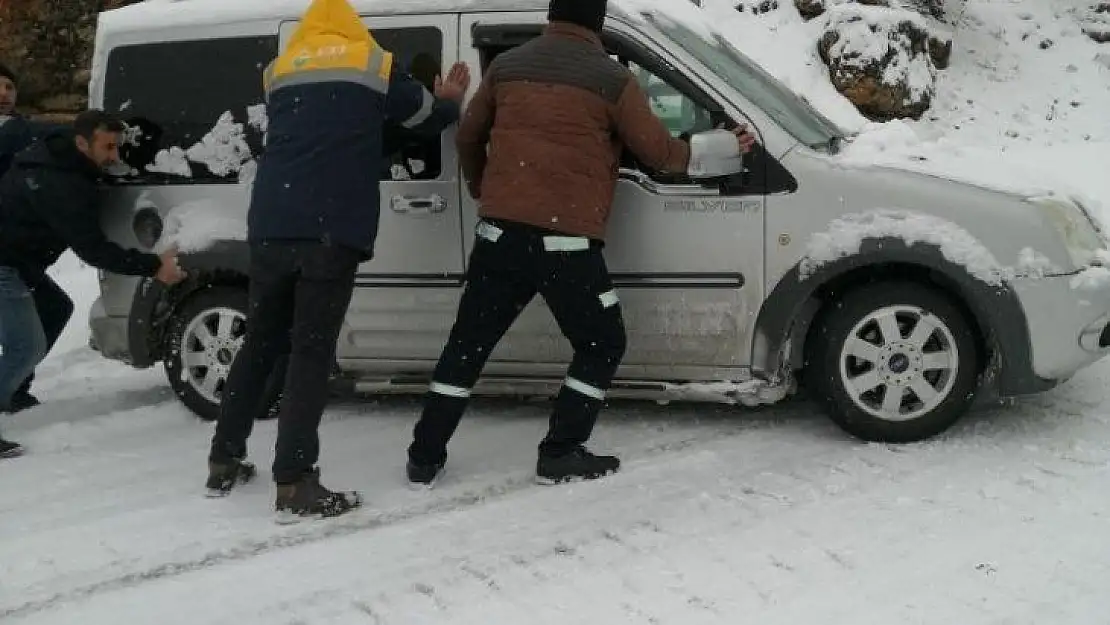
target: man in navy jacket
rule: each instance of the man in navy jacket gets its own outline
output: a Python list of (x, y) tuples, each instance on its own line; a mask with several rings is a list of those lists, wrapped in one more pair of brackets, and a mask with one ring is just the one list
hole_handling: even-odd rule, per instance
[[(46, 273), (68, 249), (92, 266), (125, 275), (154, 277), (166, 284), (174, 284), (185, 277), (177, 267), (175, 250), (156, 255), (122, 247), (108, 240), (100, 228), (98, 184), (105, 169), (119, 161), (118, 148), (124, 125), (103, 111), (91, 110), (78, 115), (71, 129), (52, 133), (16, 155), (7, 174), (0, 179), (0, 346), (0, 412), (17, 412), (39, 403), (27, 391), (34, 369), (50, 350), (69, 321), (74, 306), (67, 295)], [(0, 457), (16, 456), (23, 450), (16, 443), (0, 439)]]
[(16, 154), (30, 146), (35, 140), (44, 136), (50, 131), (60, 129), (52, 125), (35, 123), (17, 113), (16, 109), (18, 93), (17, 75), (6, 66), (0, 63), (0, 178), (9, 169)]
[(279, 359), (288, 354), (287, 373), (280, 406), (273, 477), (277, 487), (275, 510), (283, 518), (341, 515), (362, 504), (357, 492), (333, 492), (320, 485), (318, 428), (327, 399), (328, 383), (338, 337), (352, 294), (358, 264), (372, 258), (378, 227), (383, 128), (388, 121), (426, 134), (437, 134), (456, 121), (470, 78), (465, 65), (456, 63), (445, 80), (437, 81), (435, 96), (409, 75), (394, 67), (392, 54), (378, 45), (346, 0), (314, 0), (282, 54), (266, 68), (264, 77), (269, 125), (265, 151), (259, 161), (248, 217), (248, 241), (251, 247), (250, 287), (247, 336), (230, 372), (211, 449), (207, 487), (211, 496), (225, 496), (236, 484), (251, 480), (256, 470), (246, 459), (246, 445), (266, 382)]

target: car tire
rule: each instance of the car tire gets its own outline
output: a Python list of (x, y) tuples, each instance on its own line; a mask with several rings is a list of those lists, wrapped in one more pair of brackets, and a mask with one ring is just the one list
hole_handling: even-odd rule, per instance
[(819, 400), (824, 402), (830, 418), (844, 431), (862, 440), (874, 442), (905, 443), (926, 440), (950, 428), (972, 405), (979, 382), (982, 355), (979, 342), (966, 313), (940, 290), (910, 282), (881, 282), (849, 290), (827, 306), (809, 333), (807, 344), (811, 346), (806, 376)]
[[(205, 289), (192, 296), (181, 305), (172, 319), (165, 339), (163, 365), (170, 385), (186, 407), (204, 421), (214, 421), (219, 418), (221, 398), (228, 374), (246, 334), (247, 291), (233, 287), (215, 287)], [(269, 406), (258, 418), (263, 419), (275, 417), (281, 393), (268, 387), (267, 394), (272, 396)]]

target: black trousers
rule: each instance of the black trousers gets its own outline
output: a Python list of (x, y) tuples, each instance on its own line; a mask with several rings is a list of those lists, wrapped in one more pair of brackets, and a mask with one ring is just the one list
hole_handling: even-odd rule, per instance
[(492, 351), (511, 325), (538, 292), (543, 297), (561, 329), (574, 348), (574, 356), (554, 406), (547, 435), (540, 444), (540, 455), (560, 456), (585, 443), (591, 435), (607, 392), (626, 349), (626, 336), (620, 307), (605, 263), (600, 242), (563, 236), (511, 222), (487, 221), (480, 224), (456, 320), (436, 368), (421, 417), (415, 428), (409, 456), (414, 463), (425, 465), (443, 463), (446, 458), (446, 448), (463, 415), (471, 391)]
[[(47, 275), (43, 275), (24, 280), (31, 292), (42, 328), (46, 339), (46, 355), (50, 352), (65, 329), (74, 311), (74, 305), (71, 299), (60, 286)], [(17, 390), (17, 394), (29, 392), (34, 379), (33, 372), (23, 382)]]
[(278, 433), (273, 470), (274, 481), (280, 484), (294, 483), (315, 467), (319, 457), (318, 429), (328, 397), (329, 383), (338, 337), (351, 299), (360, 253), (354, 249), (307, 241), (265, 241), (251, 246), (250, 287), (247, 336), (230, 372), (209, 459), (217, 462), (246, 457), (246, 446), (261, 399), (267, 395), (267, 382), (273, 372), (284, 365), (286, 370), (278, 421)]

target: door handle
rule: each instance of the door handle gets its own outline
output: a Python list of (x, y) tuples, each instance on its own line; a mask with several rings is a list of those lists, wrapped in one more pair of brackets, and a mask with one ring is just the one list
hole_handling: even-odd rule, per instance
[(446, 210), (448, 203), (445, 198), (437, 194), (429, 196), (418, 196), (396, 195), (391, 198), (391, 207), (394, 212), (409, 214), (426, 214), (442, 212)]
[(619, 172), (619, 178), (636, 184), (650, 193), (661, 196), (702, 196), (711, 197), (720, 196), (719, 188), (698, 184), (666, 184), (657, 182), (644, 173), (636, 170), (621, 168)]

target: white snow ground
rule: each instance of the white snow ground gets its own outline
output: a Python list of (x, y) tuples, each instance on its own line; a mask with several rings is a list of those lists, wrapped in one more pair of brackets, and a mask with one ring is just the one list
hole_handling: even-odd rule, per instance
[[(402, 486), (404, 449), (419, 406), (411, 398), (332, 406), (322, 429), (325, 478), (336, 487), (360, 487), (370, 500), (364, 510), (334, 521), (278, 527), (269, 514), (272, 491), (266, 480), (275, 424), (259, 424), (251, 449), (264, 474), (258, 482), (222, 501), (200, 497), (211, 426), (196, 421), (170, 395), (159, 370), (136, 372), (84, 349), (85, 316), (96, 291), (95, 274), (68, 257), (53, 271), (78, 302), (74, 321), (41, 372), (36, 390), (48, 403), (5, 424), (5, 432), (31, 449), (27, 457), (0, 463), (0, 620), (6, 624), (107, 624), (528, 623), (755, 623), (1104, 624), (1110, 611), (1110, 544), (1105, 529), (1110, 513), (1110, 362), (1099, 363), (1051, 393), (976, 412), (943, 438), (909, 446), (864, 445), (846, 438), (804, 401), (755, 412), (712, 406), (616, 404), (603, 415), (595, 446), (624, 455), (623, 473), (598, 483), (548, 489), (530, 484), (534, 447), (547, 422), (544, 404), (478, 400), (453, 445), (449, 473), (435, 491), (414, 493)], [(1094, 59), (1099, 49), (1072, 28), (1066, 0), (970, 0), (957, 40), (952, 68), (943, 73), (932, 120), (876, 129), (895, 141), (874, 141), (899, 156), (925, 150), (1001, 155), (1075, 185), (1110, 209), (1110, 68)], [(806, 32), (786, 5), (777, 15), (737, 20), (752, 53), (773, 54), (767, 65), (783, 76), (811, 76), (810, 48), (790, 45), (790, 35)], [(1042, 31), (1057, 44), (1041, 51), (1038, 38), (1021, 39), (1029, 29)]]

